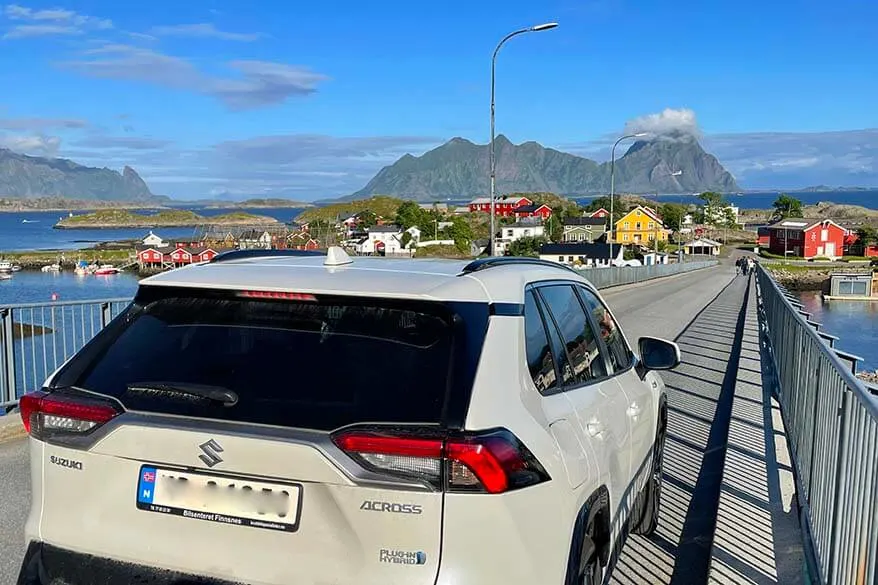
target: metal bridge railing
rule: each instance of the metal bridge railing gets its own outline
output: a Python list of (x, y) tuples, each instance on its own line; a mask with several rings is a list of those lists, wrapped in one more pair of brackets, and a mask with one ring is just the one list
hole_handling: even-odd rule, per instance
[(878, 579), (878, 401), (855, 376), (849, 363), (845, 363), (795, 303), (762, 267), (757, 273), (760, 303), (760, 319), (766, 347), (773, 360), (778, 396), (794, 462), (798, 500), (810, 538), (821, 583), (875, 585)]
[[(130, 299), (107, 299), (91, 301), (55, 302), (47, 304), (24, 304), (0, 306), (0, 408), (12, 406), (22, 394), (39, 388), (49, 375), (82, 347), (114, 317), (130, 303)], [(582, 274), (600, 288), (639, 282), (713, 266), (717, 261), (701, 261), (680, 264), (592, 269), (583, 270)]]
[(650, 280), (684, 273), (709, 267), (719, 264), (714, 260), (698, 261), (670, 264), (661, 264), (645, 266), (634, 266), (581, 269), (580, 273), (598, 289), (637, 283)]
[(90, 301), (76, 301), (33, 304), (21, 304), (0, 306), (0, 409), (13, 405), (22, 394), (39, 388), (49, 375), (82, 347), (113, 318), (121, 312), (132, 300), (127, 298)]

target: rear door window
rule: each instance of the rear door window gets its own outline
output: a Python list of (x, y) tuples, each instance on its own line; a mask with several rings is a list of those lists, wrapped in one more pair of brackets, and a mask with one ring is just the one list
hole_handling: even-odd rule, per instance
[(618, 325), (608, 310), (592, 292), (582, 287), (576, 287), (590, 313), (608, 350), (610, 361), (615, 373), (626, 369), (632, 365), (632, 353), (626, 342)]
[[(454, 335), (452, 311), (440, 303), (398, 303), (369, 299), (304, 301), (172, 296), (147, 302), (120, 331), (117, 327), (84, 366), (76, 366), (74, 386), (118, 398), (128, 409), (247, 422), (326, 430), (360, 422), (440, 423), (447, 394)], [(234, 405), (172, 391), (174, 387), (228, 389), (238, 397)]]
[(543, 319), (540, 313), (533, 291), (526, 291), (525, 296), (525, 306), (524, 311), (525, 321), (526, 357), (529, 371), (537, 390), (543, 394), (559, 387), (555, 365)]
[(579, 384), (608, 376), (606, 366), (597, 338), (580, 301), (572, 286), (568, 285), (552, 285), (540, 287), (539, 291), (557, 328), (567, 353), (576, 383)]

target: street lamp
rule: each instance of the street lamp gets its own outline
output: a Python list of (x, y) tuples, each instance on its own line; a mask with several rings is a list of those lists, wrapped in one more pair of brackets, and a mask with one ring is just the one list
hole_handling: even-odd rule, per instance
[(611, 183), (610, 202), (609, 241), (614, 242), (614, 225), (613, 221), (614, 215), (614, 201), (615, 187), (614, 183), (615, 165), (615, 149), (620, 142), (626, 139), (643, 137), (648, 134), (643, 132), (622, 136), (613, 144), (611, 159)]
[(496, 59), (499, 51), (503, 44), (514, 36), (530, 32), (538, 32), (552, 29), (558, 26), (558, 23), (550, 22), (529, 27), (517, 30), (506, 35), (498, 44), (493, 53), (491, 71), (491, 92), (490, 115), (490, 130), (491, 134), (490, 147), (490, 225), (489, 256), (494, 256), (495, 230), (495, 153), (494, 149), (495, 135), (495, 73)]

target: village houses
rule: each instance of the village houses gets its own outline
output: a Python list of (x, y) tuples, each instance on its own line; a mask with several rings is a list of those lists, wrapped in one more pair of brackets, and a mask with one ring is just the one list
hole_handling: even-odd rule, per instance
[(607, 219), (603, 217), (588, 216), (590, 217), (568, 217), (563, 220), (563, 225), (562, 242), (579, 242), (592, 243), (598, 241), (603, 238), (606, 233)]
[(662, 220), (654, 209), (638, 205), (623, 215), (615, 224), (614, 241), (624, 244), (635, 244), (646, 245), (655, 241), (667, 241), (670, 231), (664, 227)]

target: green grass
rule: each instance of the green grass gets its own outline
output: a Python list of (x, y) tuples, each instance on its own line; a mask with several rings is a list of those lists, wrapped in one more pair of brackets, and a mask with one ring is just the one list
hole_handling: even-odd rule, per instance
[(370, 211), (380, 217), (392, 220), (396, 215), (398, 209), (403, 200), (393, 197), (377, 195), (367, 199), (337, 203), (305, 210), (294, 219), (298, 222), (302, 223), (320, 220), (334, 222), (338, 219), (345, 219), (349, 216), (359, 212)]

